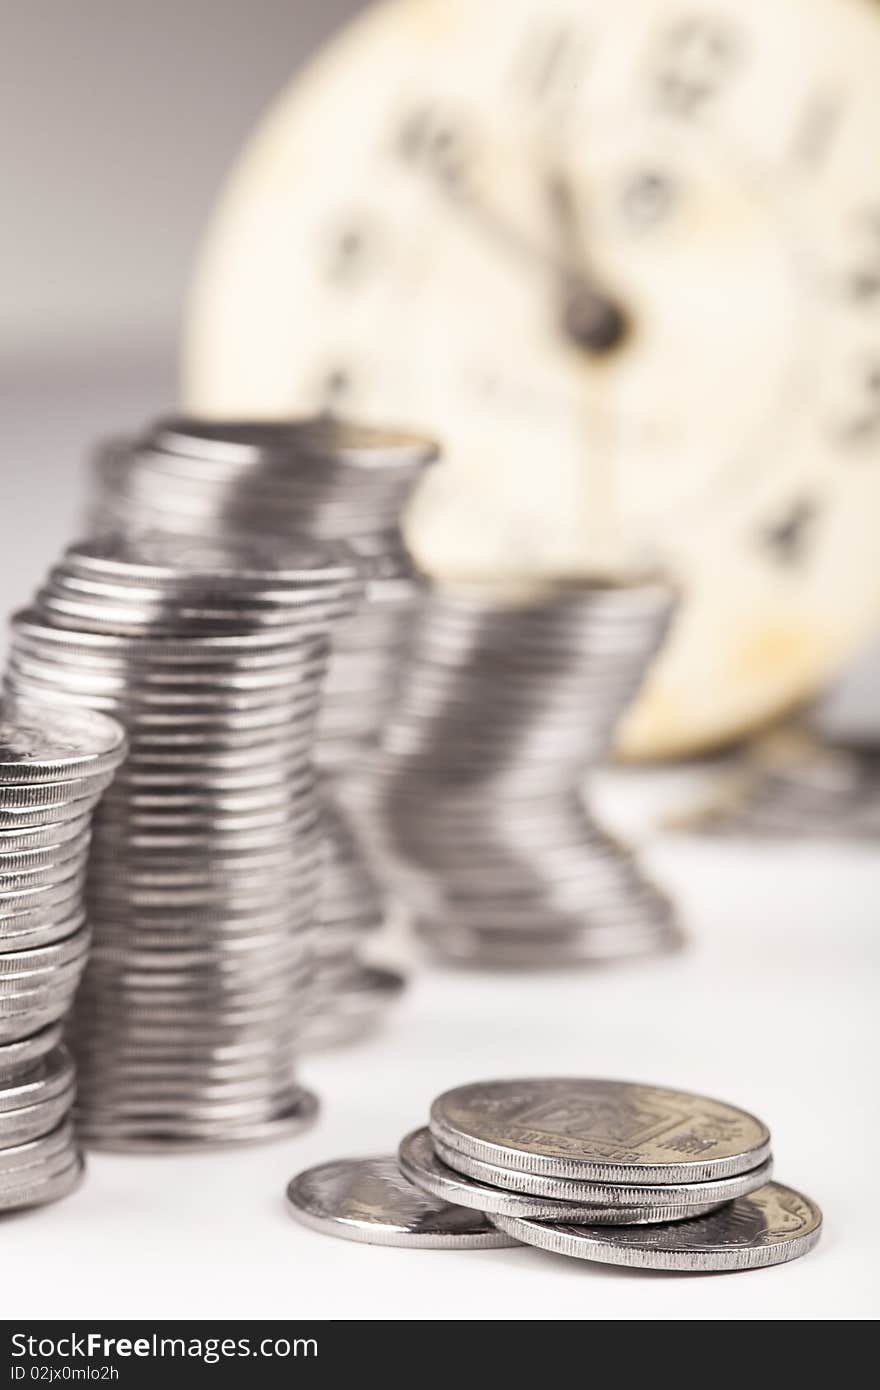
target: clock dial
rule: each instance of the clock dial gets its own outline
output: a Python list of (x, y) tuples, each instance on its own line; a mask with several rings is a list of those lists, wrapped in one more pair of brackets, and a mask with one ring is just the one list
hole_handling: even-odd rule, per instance
[(601, 0), (397, 0), (368, 9), (280, 98), (233, 172), (205, 245), (193, 298), (185, 355), (186, 406), (209, 415), (278, 415), (318, 408), (435, 431), (447, 455), (416, 497), (406, 525), (417, 556), (438, 578), (583, 572), (659, 560), (678, 575), (686, 597), (672, 639), (621, 732), (626, 755), (675, 755), (726, 741), (775, 715), (825, 682), (880, 620), (876, 519), (880, 493), (880, 120), (880, 6), (873, 0)]

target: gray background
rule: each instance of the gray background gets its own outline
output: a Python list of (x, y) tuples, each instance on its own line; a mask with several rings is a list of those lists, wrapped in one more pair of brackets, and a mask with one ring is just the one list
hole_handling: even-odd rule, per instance
[(81, 516), (83, 461), (94, 437), (130, 427), (174, 401), (179, 314), (201, 234), (227, 167), (266, 105), (321, 40), (364, 5), (361, 0), (10, 0), (0, 0), (0, 166), (3, 195), (0, 247), (0, 614), (25, 600)]
[[(186, 284), (205, 223), (227, 167), (260, 114), (308, 54), (339, 25), (365, 6), (363, 0), (18, 0), (0, 0), (0, 165), (3, 194), (0, 255), (0, 614), (25, 599), (80, 518), (84, 459), (93, 438), (138, 423), (174, 400), (178, 331)], [(880, 724), (875, 695), (880, 682), (880, 647), (856, 680), (835, 696), (832, 713), (840, 725)]]
[(2, 173), (0, 358), (30, 359), (126, 346), (133, 339), (170, 352), (182, 295), (199, 236), (226, 167), (266, 104), (319, 41), (363, 5), (360, 0), (51, 0), (0, 0), (0, 166)]

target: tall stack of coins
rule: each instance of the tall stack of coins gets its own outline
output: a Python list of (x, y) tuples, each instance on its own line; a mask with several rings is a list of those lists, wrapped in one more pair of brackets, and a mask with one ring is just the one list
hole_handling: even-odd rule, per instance
[(385, 918), (385, 894), (366, 852), (360, 793), (364, 754), (374, 747), (385, 720), (396, 674), (424, 588), (401, 536), (400, 518), (410, 493), (438, 452), (432, 441), (401, 432), (360, 427), (327, 418), (291, 423), (216, 423), (179, 418), (159, 421), (139, 438), (111, 443), (99, 456), (92, 524), (128, 530), (144, 528), (212, 537), (235, 533), (286, 536), (298, 535), (348, 543), (357, 555), (365, 586), (363, 598), (350, 620), (336, 631), (322, 706), (316, 751), (327, 807), (320, 916), (325, 928), (318, 939), (323, 989), (317, 995), (311, 1035), (316, 1045), (338, 1042), (367, 1028), (403, 984), (398, 975), (366, 965), (360, 956), (363, 943)]
[(675, 603), (670, 589), (658, 580), (632, 583), (582, 583), (556, 586), (540, 594), (503, 600), (476, 589), (434, 591), (428, 599), (383, 739), (379, 768), (383, 784), (381, 814), (388, 855), (397, 867), (421, 937), (435, 953), (451, 961), (491, 966), (556, 966), (630, 956), (668, 948), (679, 939), (672, 909), (664, 895), (643, 874), (629, 852), (601, 830), (583, 803), (584, 774), (607, 754), (615, 724), (635, 694), (667, 628)]
[(28, 611), (15, 616), (8, 682), (16, 693), (113, 712), (129, 732), (130, 757), (96, 817), (87, 890), (94, 945), (72, 1020), (71, 1039), (80, 1069), (78, 1116), (84, 1139), (94, 1146), (142, 1147), (247, 1141), (298, 1128), (314, 1114), (315, 1100), (296, 1080), (296, 1045), (311, 1007), (311, 950), (319, 888), (322, 813), (311, 758), (331, 628), (348, 614), (359, 589), (355, 563), (340, 547), (266, 542), (218, 543), (148, 536), (97, 540), (70, 547)]
[(397, 1165), (391, 1157), (337, 1161), (300, 1173), (288, 1187), (288, 1203), (299, 1221), (327, 1233), (377, 1244), (462, 1248), (521, 1243), (577, 1258), (653, 1269), (703, 1271), (740, 1270), (781, 1263), (809, 1252), (820, 1238), (822, 1212), (807, 1197), (771, 1180), (770, 1131), (757, 1117), (723, 1102), (665, 1088), (606, 1080), (535, 1078), (461, 1086), (435, 1099), (428, 1127), (412, 1132), (400, 1144)]
[(74, 1098), (74, 1066), (61, 1040), (61, 1021), (68, 1011), (88, 957), (89, 935), (83, 897), (92, 813), (125, 754), (125, 737), (120, 725), (97, 714), (5, 699), (0, 704), (0, 1210), (52, 1201), (71, 1191), (81, 1177), (82, 1165), (69, 1117)]

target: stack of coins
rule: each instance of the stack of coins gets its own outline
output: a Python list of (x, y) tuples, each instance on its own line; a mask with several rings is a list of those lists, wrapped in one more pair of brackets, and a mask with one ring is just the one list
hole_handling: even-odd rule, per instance
[[(759, 1119), (726, 1103), (665, 1088), (610, 1081), (568, 1078), (476, 1083), (443, 1093), (431, 1106), (430, 1126), (408, 1135), (400, 1145), (397, 1174), (392, 1159), (346, 1160), (301, 1173), (288, 1187), (288, 1203), (302, 1222), (330, 1233), (375, 1243), (409, 1245), (469, 1245), (490, 1244), (492, 1228), (510, 1244), (525, 1244), (578, 1258), (657, 1269), (706, 1271), (744, 1269), (785, 1262), (809, 1251), (818, 1241), (822, 1218), (818, 1207), (802, 1195), (771, 1180), (770, 1133)], [(421, 1205), (409, 1192), (407, 1182), (421, 1195)]]
[(880, 835), (880, 749), (869, 745), (824, 741), (804, 729), (790, 728), (765, 737), (748, 753), (744, 769), (731, 790), (680, 822), (678, 827), (713, 836), (767, 839), (815, 839), (876, 840)]
[(310, 757), (332, 625), (346, 616), (360, 589), (352, 556), (338, 547), (261, 542), (215, 544), (151, 536), (106, 538), (71, 546), (40, 592), (32, 610), (15, 616), (8, 681), (13, 691), (64, 704), (76, 702), (114, 713), (128, 730), (131, 754), (96, 817), (87, 889), (93, 948), (69, 1031), (80, 1070), (78, 1116), (83, 1137), (95, 1147), (146, 1147), (248, 1141), (298, 1128), (314, 1114), (315, 1101), (296, 1078), (297, 1041), (311, 1006), (311, 950), (319, 886), (322, 814)]
[(69, 1010), (86, 962), (90, 942), (83, 897), (92, 812), (126, 753), (122, 727), (101, 715), (6, 699), (0, 702), (0, 1210), (48, 1202), (65, 1195), (77, 1184), (83, 1168), (68, 1116), (74, 1101), (74, 1066), (62, 1042), (60, 1021)]
[(437, 955), (452, 961), (490, 966), (555, 966), (625, 957), (668, 948), (679, 940), (673, 911), (666, 897), (644, 876), (630, 853), (600, 829), (583, 803), (583, 777), (607, 752), (618, 719), (635, 694), (667, 628), (675, 601), (665, 583), (648, 580), (634, 583), (573, 583), (507, 602), (475, 589), (434, 591), (427, 602), (383, 740), (378, 769), (382, 787), (379, 810), (388, 858), (396, 867), (420, 936)]
[(128, 530), (150, 527), (169, 532), (213, 537), (237, 533), (285, 536), (297, 535), (348, 543), (356, 553), (365, 585), (363, 597), (349, 621), (337, 629), (321, 710), (316, 751), (327, 808), (320, 916), (326, 928), (319, 941), (322, 988), (315, 995), (312, 1035), (315, 1046), (339, 1042), (368, 1028), (404, 983), (395, 973), (370, 967), (360, 958), (363, 944), (385, 919), (385, 893), (366, 847), (366, 829), (361, 811), (363, 755), (374, 746), (385, 720), (396, 673), (424, 587), (401, 537), (400, 517), (409, 496), (438, 451), (432, 441), (401, 432), (360, 427), (329, 418), (283, 423), (233, 423), (174, 418), (159, 421), (138, 438), (110, 443), (99, 455), (92, 524)]

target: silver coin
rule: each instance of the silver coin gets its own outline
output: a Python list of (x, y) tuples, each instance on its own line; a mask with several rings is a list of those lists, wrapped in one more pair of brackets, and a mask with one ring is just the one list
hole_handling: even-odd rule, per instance
[(7, 1043), (25, 1039), (33, 1033), (63, 1018), (68, 1011), (75, 992), (71, 990), (65, 994), (57, 996), (32, 996), (18, 1012), (6, 1012), (0, 1008), (0, 1043)]
[(680, 1091), (634, 1083), (571, 1077), (482, 1082), (455, 1088), (436, 1099), (431, 1108), (430, 1128), (434, 1139), (463, 1155), (520, 1172), (601, 1183), (653, 1185), (706, 1182), (754, 1170), (770, 1156), (770, 1136), (767, 1127), (754, 1116), (726, 1103)]
[(76, 1145), (71, 1143), (68, 1147), (52, 1156), (45, 1156), (39, 1161), (26, 1166), (4, 1170), (0, 1170), (0, 1194), (8, 1209), (15, 1205), (15, 1199), (24, 1191), (29, 1191), (37, 1184), (48, 1183), (67, 1174), (71, 1166), (77, 1162), (79, 1157)]
[(69, 1112), (73, 1102), (73, 1082), (71, 1078), (66, 1090), (45, 1100), (10, 1111), (0, 1113), (0, 1147), (8, 1147), (22, 1144), (45, 1135), (55, 1128)]
[(26, 1039), (10, 1043), (0, 1047), (0, 1088), (4, 1083), (6, 1078), (32, 1066), (57, 1049), (61, 1041), (61, 1028), (59, 1024), (54, 1024), (43, 1029)]
[(72, 841), (77, 841), (81, 835), (89, 829), (91, 822), (90, 808), (74, 817), (70, 817), (60, 823), (34, 823), (23, 826), (0, 825), (0, 864), (6, 864), (11, 857), (17, 859), (19, 855), (37, 853), (48, 857)]
[(298, 586), (319, 580), (328, 583), (355, 583), (359, 573), (346, 547), (269, 538), (218, 539), (209, 543), (158, 534), (141, 533), (133, 536), (117, 535), (75, 543), (65, 551), (65, 562), (80, 573), (149, 582), (191, 582), (203, 579), (216, 580), (233, 589), (269, 579)]
[(66, 1118), (62, 1123), (48, 1133), (21, 1145), (0, 1149), (0, 1175), (12, 1174), (28, 1170), (33, 1171), (53, 1165), (65, 1155), (75, 1152), (75, 1140), (72, 1121)]
[(394, 1157), (376, 1157), (329, 1162), (300, 1173), (290, 1183), (287, 1190), (288, 1207), (299, 1222), (323, 1233), (362, 1243), (429, 1249), (476, 1249), (504, 1247), (518, 1243), (494, 1228), (483, 1214), (428, 1196), (404, 1178)]
[[(252, 631), (188, 634), (184, 637), (153, 638), (140, 634), (133, 637), (120, 634), (58, 628), (46, 622), (37, 610), (29, 609), (16, 614), (13, 619), (13, 632), (56, 649), (68, 660), (70, 652), (102, 659), (109, 657), (135, 664), (137, 670), (143, 665), (161, 669), (165, 664), (175, 671), (200, 668), (206, 663), (213, 666), (231, 661), (244, 662), (251, 667), (280, 660), (285, 663), (291, 661), (291, 633)], [(307, 639), (297, 633), (303, 652), (327, 651), (327, 635)]]
[(654, 1270), (700, 1273), (746, 1270), (784, 1263), (808, 1253), (819, 1241), (823, 1217), (817, 1205), (801, 1193), (774, 1182), (707, 1215), (691, 1220), (646, 1227), (607, 1227), (541, 1222), (503, 1215), (493, 1218), (502, 1231), (526, 1244), (576, 1258)]
[(490, 1215), (508, 1215), (544, 1221), (569, 1221), (581, 1224), (641, 1224), (689, 1219), (715, 1209), (717, 1202), (694, 1207), (680, 1204), (658, 1205), (652, 1202), (638, 1206), (588, 1206), (572, 1200), (535, 1196), (489, 1184), (455, 1171), (438, 1156), (427, 1127), (407, 1135), (399, 1147), (398, 1158), (402, 1171), (411, 1182), (434, 1196), (478, 1210)]
[(460, 1154), (434, 1136), (432, 1141), (439, 1157), (447, 1166), (477, 1181), (533, 1196), (546, 1197), (598, 1207), (646, 1207), (653, 1203), (684, 1208), (690, 1204), (704, 1208), (710, 1208), (750, 1192), (766, 1183), (772, 1175), (772, 1158), (767, 1158), (753, 1170), (712, 1180), (646, 1185), (593, 1182), (508, 1169)]
[(95, 777), (113, 771), (123, 759), (125, 752), (125, 735), (119, 725), (88, 710), (66, 711), (29, 706), (6, 698), (0, 706), (0, 780), (5, 784), (27, 784), (65, 781), (75, 777)]
[(33, 1184), (21, 1188), (10, 1194), (0, 1193), (0, 1209), (19, 1209), (48, 1203), (70, 1195), (79, 1185), (82, 1179), (84, 1169), (82, 1159), (77, 1155), (63, 1171), (42, 1180), (35, 1179)]
[(28, 1067), (24, 1073), (14, 1078), (5, 1077), (0, 1080), (0, 1117), (23, 1108), (47, 1102), (59, 1095), (70, 1094), (74, 1083), (74, 1068), (72, 1059), (66, 1048), (60, 1046)]
[(85, 803), (95, 804), (113, 779), (113, 771), (104, 774), (66, 780), (41, 783), (34, 781), (20, 783), (0, 782), (0, 807), (7, 812), (27, 812), (36, 810), (76, 806), (75, 814), (80, 814)]
[(0, 954), (0, 977), (14, 977), (44, 970), (59, 970), (80, 960), (88, 950), (91, 935), (87, 927), (83, 927), (70, 936), (50, 945), (29, 950), (18, 950)]
[(301, 1086), (283, 1109), (262, 1119), (238, 1123), (171, 1119), (164, 1116), (136, 1120), (117, 1116), (93, 1118), (88, 1110), (77, 1112), (77, 1130), (86, 1148), (123, 1152), (175, 1152), (200, 1151), (283, 1140), (300, 1133), (314, 1122), (318, 1108), (317, 1099)]

